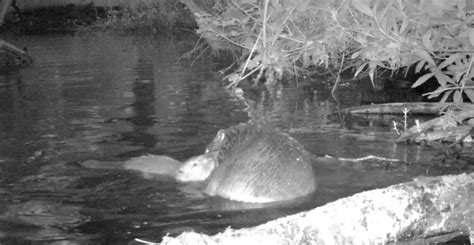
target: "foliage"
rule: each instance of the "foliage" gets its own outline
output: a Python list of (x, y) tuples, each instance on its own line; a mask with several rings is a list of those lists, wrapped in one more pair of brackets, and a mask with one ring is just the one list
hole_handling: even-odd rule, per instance
[(105, 14), (102, 8), (91, 5), (80, 5), (78, 6), (70, 4), (63, 6), (54, 6), (20, 10), (18, 11), (12, 11), (5, 17), (5, 23), (0, 30), (8, 30), (21, 33), (34, 34), (61, 33), (64, 32), (73, 32), (85, 26), (91, 25), (99, 18)]
[(195, 24), (191, 14), (186, 10), (184, 5), (174, 0), (161, 0), (146, 4), (147, 3), (139, 4), (132, 8), (108, 8), (106, 17), (97, 23), (94, 28), (98, 29), (131, 32), (139, 31), (153, 33), (167, 32), (176, 27), (189, 27), (193, 28)]
[(381, 69), (395, 70), (416, 65), (416, 71), (425, 73), (412, 86), (418, 86), (435, 77), (440, 87), (427, 95), (432, 98), (443, 94), (442, 101), (452, 98), (456, 103), (464, 100), (463, 94), (474, 102), (474, 69), (472, 68), (474, 47), (474, 6), (469, 6), (471, 0), (334, 0), (330, 1), (318, 0), (235, 0), (231, 1), (217, 0), (209, 8), (209, 1), (202, 1), (208, 5), (191, 0), (183, 0), (196, 16), (200, 34), (216, 47), (216, 43), (229, 43), (241, 49), (245, 60), (238, 70), (228, 76), (232, 86), (236, 86), (241, 79), (258, 72), (257, 79), (264, 75), (271, 82), (279, 79), (284, 74), (299, 74), (319, 67), (330, 68), (342, 72), (348, 70), (353, 71), (356, 76), (363, 72), (369, 75), (373, 82), (377, 71)]
[(86, 32), (94, 29), (118, 31), (123, 32), (138, 32), (155, 33), (168, 32), (175, 27), (195, 29), (195, 22), (191, 14), (182, 3), (172, 0), (156, 0), (132, 5), (133, 7), (124, 8), (118, 7), (99, 7), (92, 4), (82, 5), (77, 5), (71, 4), (67, 5), (53, 6), (30, 9), (22, 9), (18, 12), (11, 11), (5, 20), (5, 25), (2, 26), (0, 30), (13, 30), (18, 32), (27, 33), (44, 34), (54, 32), (74, 32), (78, 31)]
[(450, 95), (454, 95), (452, 99), (457, 103), (463, 102), (463, 93), (472, 101), (474, 101), (473, 81), (474, 73), (472, 67), (474, 47), (474, 8), (470, 12), (466, 11), (468, 7), (466, 0), (449, 1), (372, 1), (352, 0), (352, 6), (357, 9), (359, 17), (353, 20), (363, 24), (355, 26), (361, 30), (355, 32), (356, 39), (360, 45), (360, 50), (352, 54), (352, 58), (361, 57), (365, 62), (359, 66), (358, 71), (369, 66), (369, 73), (372, 79), (376, 67), (382, 67), (390, 69), (395, 69), (416, 64), (416, 73), (423, 71), (427, 73), (419, 78), (411, 87), (416, 87), (424, 83), (433, 76), (438, 81), (439, 87), (434, 91), (426, 94), (430, 98), (444, 94), (440, 101), (445, 102)]

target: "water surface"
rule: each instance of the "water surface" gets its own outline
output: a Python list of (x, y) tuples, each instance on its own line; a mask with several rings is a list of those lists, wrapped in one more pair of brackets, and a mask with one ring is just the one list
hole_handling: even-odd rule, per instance
[[(216, 64), (208, 59), (197, 60), (191, 66), (177, 61), (193, 44), (189, 39), (130, 37), (105, 34), (96, 34), (85, 37), (69, 35), (6, 37), (18, 46), (26, 46), (36, 62), (21, 70), (10, 70), (0, 76), (0, 243), (54, 242), (127, 244), (137, 238), (158, 242), (166, 234), (175, 235), (191, 229), (209, 234), (219, 232), (230, 226), (234, 228), (253, 226), (274, 218), (309, 209), (354, 193), (405, 181), (419, 175), (434, 175), (466, 171), (466, 165), (460, 164), (454, 167), (441, 165), (443, 157), (438, 150), (392, 143), (396, 136), (391, 129), (391, 120), (401, 120), (397, 115), (371, 119), (338, 115), (333, 113), (339, 107), (367, 102), (367, 93), (354, 93), (352, 89), (339, 91), (340, 101), (334, 101), (319, 83), (277, 87), (275, 93), (247, 92), (243, 100), (228, 93), (215, 73)], [(240, 203), (199, 195), (166, 176), (145, 176), (131, 171), (108, 169), (87, 169), (79, 163), (89, 159), (113, 159), (124, 160), (145, 154), (167, 155), (182, 160), (201, 153), (219, 129), (226, 128), (241, 122), (263, 123), (291, 134), (316, 156), (328, 155), (352, 158), (375, 155), (402, 160), (401, 164), (379, 161), (355, 163), (319, 158), (315, 163), (320, 185), (315, 195), (299, 202), (272, 207), (244, 206)]]

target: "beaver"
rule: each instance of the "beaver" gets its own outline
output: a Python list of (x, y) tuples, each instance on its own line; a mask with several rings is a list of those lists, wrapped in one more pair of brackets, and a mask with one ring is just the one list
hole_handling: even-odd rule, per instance
[(175, 179), (181, 182), (205, 181), (217, 166), (217, 162), (209, 155), (204, 154), (192, 157), (187, 160), (177, 169)]
[[(211, 196), (219, 196), (237, 201), (257, 203), (275, 202), (293, 199), (311, 194), (316, 190), (316, 180), (313, 170), (310, 153), (305, 150), (302, 145), (287, 134), (260, 126), (245, 124), (241, 124), (219, 131), (213, 140), (207, 147), (205, 153), (187, 161), (188, 166), (184, 165), (179, 169), (176, 177), (187, 181), (193, 178), (184, 178), (180, 176), (193, 176), (185, 171), (194, 171), (191, 165), (197, 168), (201, 168), (203, 164), (214, 168), (205, 182), (204, 192)], [(205, 173), (199, 176), (204, 177)]]
[(152, 155), (148, 154), (143, 156), (132, 158), (126, 161), (125, 160), (124, 169), (130, 170), (134, 170), (148, 173), (166, 175), (170, 175), (174, 177), (177, 170), (181, 165), (181, 162), (170, 157), (162, 155)]
[(237, 201), (253, 203), (265, 203), (289, 200), (309, 195), (315, 191), (317, 183), (311, 162), (311, 155), (303, 146), (290, 136), (285, 133), (259, 126), (247, 124), (240, 124), (226, 129), (220, 130), (206, 148), (204, 154), (189, 158), (183, 163), (166, 156), (147, 155), (133, 158), (123, 162), (110, 162), (91, 160), (82, 163), (85, 167), (96, 168), (118, 168), (171, 176), (181, 182), (198, 182), (203, 185), (204, 193), (210, 196), (218, 196)]
[(180, 182), (200, 182), (206, 180), (216, 166), (216, 162), (208, 155), (200, 155), (192, 157), (185, 161), (181, 162), (168, 156), (162, 155), (155, 155), (147, 154), (145, 155), (131, 158), (125, 161), (104, 161), (92, 159), (82, 162), (81, 165), (85, 167), (97, 169), (120, 169), (136, 171), (140, 172), (148, 176), (148, 174), (156, 174), (169, 176)]
[(128, 160), (122, 162), (118, 161), (112, 161), (88, 160), (81, 163), (84, 167), (99, 169), (122, 169), (138, 171), (140, 172), (153, 174), (166, 175), (170, 176), (174, 178), (177, 170), (181, 167), (182, 163), (179, 161), (167, 156), (161, 155), (152, 155), (149, 154), (141, 156), (132, 158)]

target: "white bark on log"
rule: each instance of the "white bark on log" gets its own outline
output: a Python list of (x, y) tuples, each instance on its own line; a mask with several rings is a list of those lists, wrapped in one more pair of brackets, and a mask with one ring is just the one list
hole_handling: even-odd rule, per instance
[(176, 238), (168, 237), (163, 238), (162, 244), (318, 244), (384, 244), (388, 242), (403, 241), (448, 233), (469, 234), (474, 238), (474, 173), (467, 174), (432, 177), (422, 177), (411, 182), (394, 185), (387, 188), (372, 190), (356, 194), (350, 197), (344, 198), (309, 211), (285, 217), (251, 228), (236, 230), (229, 229), (213, 236), (190, 232), (183, 233)]
[(13, 45), (5, 41), (0, 39), (0, 52), (2, 51), (15, 57), (18, 59), (18, 64), (24, 65), (32, 63), (33, 61), (32, 57), (28, 55), (25, 51), (20, 49)]
[[(403, 132), (397, 140), (397, 142), (401, 142), (411, 140), (418, 142), (422, 140), (428, 140), (430, 141), (443, 139), (449, 141), (458, 141), (463, 140), (466, 136), (470, 134), (472, 126), (462, 125), (457, 125), (462, 122), (474, 117), (474, 110), (468, 110), (464, 111), (459, 111), (448, 113), (444, 115), (414, 126)], [(447, 140), (451, 138), (456, 140)]]
[(3, 22), (3, 20), (5, 16), (8, 11), (8, 9), (11, 3), (11, 0), (0, 0), (0, 26), (2, 26)]
[[(377, 104), (358, 106), (353, 107), (340, 110), (342, 113), (361, 114), (403, 114), (403, 109), (408, 108), (412, 114), (429, 114), (438, 115), (441, 110), (453, 104), (449, 103), (436, 103), (414, 102), (405, 102), (401, 103), (393, 103)], [(464, 103), (457, 106), (464, 111), (470, 111), (474, 110), (474, 104), (470, 103)]]

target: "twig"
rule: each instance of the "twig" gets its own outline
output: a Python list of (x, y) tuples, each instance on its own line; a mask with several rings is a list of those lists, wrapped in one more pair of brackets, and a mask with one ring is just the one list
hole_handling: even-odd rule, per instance
[[(424, 96), (434, 94), (438, 94), (448, 90), (457, 90), (460, 88), (458, 87), (445, 87), (447, 88), (443, 88), (443, 90), (439, 91), (435, 91), (422, 94), (422, 96)], [(464, 86), (463, 89), (474, 89), (474, 86)]]
[(342, 70), (345, 58), (345, 50), (342, 55), (342, 57), (339, 69), (336, 80), (331, 92), (332, 96), (335, 97), (335, 93), (334, 95), (337, 86), (340, 80), (340, 77)]
[(262, 60), (265, 60), (266, 52), (266, 41), (267, 43), (266, 34), (267, 23), (266, 25), (268, 14), (268, 7), (270, 0), (265, 0), (264, 7), (264, 11), (262, 21), (263, 21), (262, 25), (263, 35), (262, 41), (263, 41), (262, 45), (264, 50), (264, 59)]
[[(293, 12), (295, 8), (296, 7), (292, 7), (288, 14), (284, 20), (281, 24), (282, 26), (286, 23)], [(273, 48), (276, 41), (280, 35), (275, 33), (275, 37), (272, 42), (271, 48)]]
[(410, 110), (408, 108), (404, 108), (402, 111), (404, 116), (403, 119), (404, 117), (404, 131), (406, 131), (408, 127), (408, 121), (407, 123), (408, 118), (408, 114)]
[(220, 37), (233, 44), (244, 49), (250, 49), (250, 48), (242, 44), (236, 42), (222, 34), (216, 32), (216, 36), (219, 37)]
[(400, 132), (397, 127), (398, 123), (396, 121), (392, 121), (393, 128), (391, 129), (394, 129), (397, 135), (400, 135)]
[[(260, 39), (262, 32), (260, 32), (253, 46), (244, 66), (237, 80), (230, 83), (227, 87), (231, 87), (233, 88), (237, 86), (239, 82), (249, 75), (250, 74), (251, 74), (255, 71), (252, 71), (247, 75), (244, 76), (245, 71), (250, 61)], [(258, 65), (257, 68), (259, 67)]]
[(260, 63), (259, 65), (249, 72), (239, 80), (243, 80), (245, 79), (249, 76), (254, 73), (258, 70), (261, 69), (262, 65)]
[(257, 76), (255, 80), (256, 81), (255, 83), (256, 85), (262, 75), (266, 65), (265, 64), (267, 60), (267, 54), (268, 52), (267, 47), (266, 43), (267, 44), (266, 32), (268, 13), (268, 6), (270, 2), (270, 0), (265, 0), (264, 7), (264, 12), (262, 20), (263, 21), (262, 25), (263, 35), (262, 42), (263, 52), (262, 65), (260, 68), (259, 74)]
[(465, 73), (465, 74), (460, 83), (461, 83), (461, 87), (460, 91), (461, 95), (464, 90), (465, 90), (466, 86), (466, 82), (468, 78), (470, 73), (471, 73), (472, 66), (473, 64), (473, 60), (474, 60), (472, 56), (470, 56), (470, 61), (469, 66)]
[[(197, 55), (195, 59), (191, 62), (190, 66), (193, 66), (196, 61), (202, 56), (209, 47), (210, 46), (206, 46), (203, 50), (202, 48), (201, 51), (199, 55)], [(201, 47), (203, 47), (202, 45)]]
[(234, 1), (231, 1), (232, 4), (238, 9), (244, 13), (250, 18), (256, 22), (258, 21), (250, 14), (238, 4)]
[(152, 245), (159, 244), (159, 243), (150, 242), (142, 239), (137, 238), (133, 239), (137, 242), (141, 243), (146, 244)]
[[(399, 159), (395, 159), (382, 157), (371, 155), (369, 155), (364, 157), (358, 158), (335, 158), (341, 161), (358, 162), (359, 162), (372, 159), (384, 161), (395, 162), (400, 162), (400, 160)], [(328, 158), (332, 158), (334, 157), (326, 156)]]

